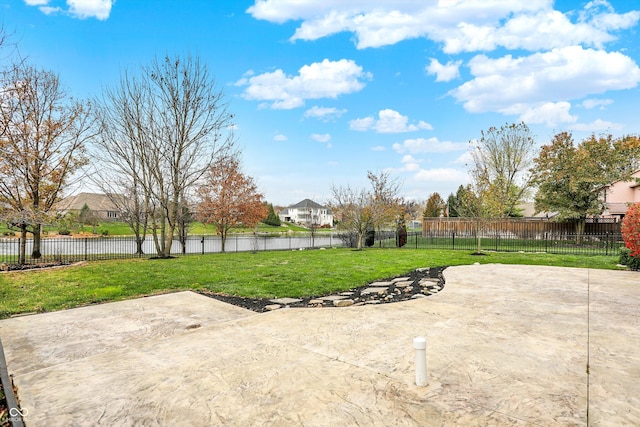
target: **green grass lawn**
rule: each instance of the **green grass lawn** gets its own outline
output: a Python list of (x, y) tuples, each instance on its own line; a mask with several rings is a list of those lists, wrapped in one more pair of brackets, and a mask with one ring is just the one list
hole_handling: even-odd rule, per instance
[(263, 252), (253, 253), (226, 253), (188, 256), (162, 260), (138, 259), (94, 262), (57, 269), (4, 273), (0, 275), (0, 319), (18, 313), (52, 311), (94, 303), (120, 300), (140, 296), (183, 290), (204, 290), (242, 296), (263, 298), (317, 296), (360, 286), (376, 280), (404, 274), (416, 268), (484, 263), (524, 264), (615, 269), (618, 256), (585, 256), (512, 253), (490, 253), (485, 256), (473, 256), (465, 251), (438, 250), (372, 249), (357, 251), (346, 249), (328, 250)]

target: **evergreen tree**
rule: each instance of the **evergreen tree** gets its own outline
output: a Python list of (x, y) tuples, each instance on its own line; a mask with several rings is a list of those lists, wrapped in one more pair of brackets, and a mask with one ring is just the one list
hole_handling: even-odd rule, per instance
[(272, 204), (268, 204), (268, 214), (264, 221), (261, 221), (264, 223), (268, 225), (275, 226), (279, 226), (281, 225), (281, 221), (277, 215), (276, 214)]
[(447, 202), (447, 216), (450, 217), (458, 217), (458, 208), (457, 210), (458, 203), (456, 197), (452, 192), (448, 197)]
[(444, 213), (446, 207), (445, 202), (439, 194), (440, 193), (434, 192), (436, 193), (431, 194), (427, 201), (425, 209), (423, 212), (423, 217), (440, 217), (440, 215)]

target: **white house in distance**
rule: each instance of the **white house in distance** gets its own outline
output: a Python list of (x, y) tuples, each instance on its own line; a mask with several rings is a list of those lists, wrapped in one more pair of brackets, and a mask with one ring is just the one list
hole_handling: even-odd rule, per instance
[(333, 227), (333, 216), (331, 210), (327, 207), (321, 205), (309, 199), (305, 199), (300, 202), (290, 206), (280, 211), (278, 215), (281, 221), (286, 222), (298, 223), (307, 226), (315, 225), (320, 227), (325, 226)]

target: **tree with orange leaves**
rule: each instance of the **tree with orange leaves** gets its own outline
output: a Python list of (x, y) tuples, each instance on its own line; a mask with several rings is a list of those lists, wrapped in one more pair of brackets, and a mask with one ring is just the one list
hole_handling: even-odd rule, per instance
[(236, 154), (220, 160), (209, 168), (205, 175), (204, 180), (197, 190), (199, 201), (196, 214), (197, 219), (206, 225), (211, 223), (216, 228), (216, 232), (221, 238), (222, 252), (225, 252), (225, 242), (230, 229), (237, 226), (253, 227), (266, 217), (268, 212), (263, 202), (263, 195), (258, 192), (257, 186), (252, 177), (243, 174), (240, 169), (239, 159)]
[(6, 222), (20, 231), (19, 263), (25, 263), (26, 236), (28, 231), (33, 234), (32, 258), (40, 258), (41, 228), (73, 175), (86, 164), (85, 143), (91, 136), (91, 117), (88, 104), (77, 101), (67, 95), (61, 85), (57, 74), (22, 63), (3, 73), (0, 92), (0, 204), (4, 212), (3, 217)]

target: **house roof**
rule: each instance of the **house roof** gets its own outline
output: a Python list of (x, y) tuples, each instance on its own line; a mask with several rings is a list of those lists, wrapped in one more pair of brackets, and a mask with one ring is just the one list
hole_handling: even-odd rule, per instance
[(629, 205), (626, 203), (607, 203), (607, 209), (609, 214), (614, 215), (625, 215), (629, 208)]
[[(85, 204), (92, 210), (97, 211), (115, 211), (119, 210), (106, 194), (96, 193), (89, 193), (83, 192), (76, 195), (68, 196), (59, 202), (56, 207), (59, 210), (81, 210)], [(118, 195), (118, 197), (124, 198), (124, 196)]]
[(640, 186), (640, 175), (640, 169), (631, 174), (631, 180), (622, 181), (622, 180), (615, 181), (605, 187), (610, 187), (618, 183), (623, 182), (628, 182), (630, 187), (633, 188)]
[(323, 206), (309, 199), (305, 199), (294, 205), (289, 206), (289, 208), (299, 209), (302, 208), (321, 209), (325, 208)]

